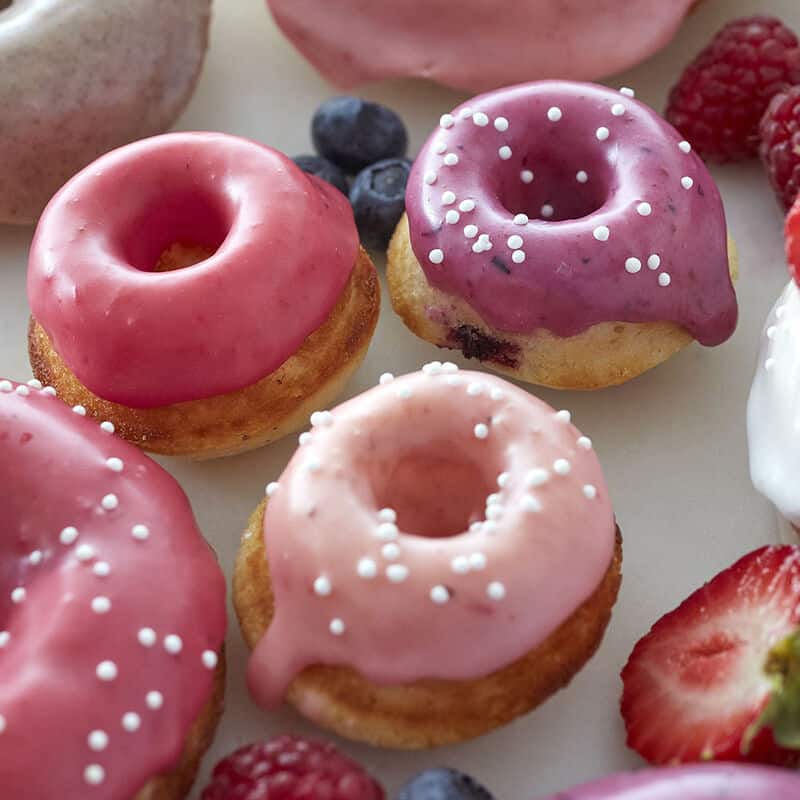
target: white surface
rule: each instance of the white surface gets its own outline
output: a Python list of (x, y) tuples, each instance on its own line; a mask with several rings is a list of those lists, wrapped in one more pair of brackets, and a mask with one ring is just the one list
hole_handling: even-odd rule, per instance
[[(477, 775), (500, 800), (526, 800), (614, 770), (638, 766), (641, 760), (625, 748), (623, 726), (618, 712), (619, 672), (633, 644), (656, 619), (709, 577), (747, 551), (776, 538), (775, 514), (754, 491), (748, 478), (744, 416), (761, 323), (786, 280), (781, 215), (758, 163), (715, 170), (741, 256), (740, 325), (731, 342), (712, 350), (695, 345), (666, 364), (623, 387), (590, 394), (537, 392), (554, 406), (571, 408), (576, 424), (593, 439), (604, 466), (625, 540), (624, 582), (615, 613), (600, 652), (569, 687), (532, 714), (491, 735), (463, 745), (420, 754), (394, 753), (345, 743), (342, 747), (370, 767), (392, 792), (416, 770), (444, 763)], [(276, 32), (260, 0), (217, 0), (211, 49), (196, 96), (180, 123), (180, 128), (220, 130), (254, 137), (293, 154), (309, 150), (308, 122), (315, 106), (333, 92)], [(202, 528), (230, 573), (240, 533), (266, 482), (276, 478), (296, 445), (291, 439), (242, 457), (200, 464), (162, 460), (189, 493)], [(686, 61), (724, 20), (753, 11), (776, 12), (800, 31), (800, 11), (795, 0), (704, 0), (667, 51), (608, 84), (635, 86), (638, 97), (661, 109), (667, 90)], [(269, 716), (251, 705), (244, 687), (245, 649), (234, 621), (228, 637), (229, 679), (226, 714), (197, 788), (216, 759), (236, 746), (278, 732), (320, 733), (289, 709)], [(30, 376), (26, 353), (25, 259), (32, 230), (0, 227), (0, 374), (20, 380)], [(408, 372), (441, 354), (406, 331), (385, 301), (376, 340), (347, 394), (372, 386), (382, 371)], [(409, 123), (413, 154), (441, 114), (463, 99), (461, 95), (421, 83), (401, 82), (371, 87), (364, 95), (394, 106)]]

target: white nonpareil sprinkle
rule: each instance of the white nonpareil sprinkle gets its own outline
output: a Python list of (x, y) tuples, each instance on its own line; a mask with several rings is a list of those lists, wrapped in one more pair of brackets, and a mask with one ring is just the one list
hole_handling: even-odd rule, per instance
[(115, 457), (111, 457), (106, 460), (106, 466), (112, 471), (118, 473), (123, 471), (124, 466), (123, 461), (119, 458)]
[(109, 740), (107, 733), (101, 730), (94, 730), (87, 736), (87, 745), (92, 751), (101, 752), (107, 748)]
[(411, 398), (413, 394), (413, 389), (409, 386), (405, 385), (398, 388), (396, 394), (399, 399), (406, 400)]
[(502, 495), (499, 493), (490, 493), (486, 499), (486, 503), (485, 504), (487, 507), (493, 505), (498, 504), (502, 502)]
[(683, 188), (687, 190), (691, 189), (694, 184), (694, 182), (692, 178), (688, 176), (681, 177), (681, 184)]
[(557, 474), (562, 476), (567, 475), (571, 471), (571, 467), (570, 462), (566, 459), (561, 458), (556, 460), (553, 465), (553, 469)]
[(312, 413), (310, 417), (310, 424), (314, 427), (328, 427), (332, 426), (335, 420), (333, 414), (327, 410), (320, 410)]
[(320, 576), (315, 579), (313, 586), (314, 592), (319, 596), (329, 596), (332, 591), (332, 587), (331, 582), (327, 576)]
[(510, 249), (514, 250), (518, 249), (522, 247), (524, 242), (521, 236), (515, 234), (508, 237), (507, 241), (507, 245)]
[(490, 599), (498, 601), (506, 597), (506, 591), (505, 586), (500, 582), (494, 581), (489, 583), (486, 590), (487, 595)]
[(482, 440), (487, 438), (489, 434), (489, 429), (487, 425), (483, 423), (479, 423), (475, 425), (473, 432), (476, 438)]
[(67, 546), (71, 545), (77, 540), (79, 533), (77, 529), (71, 525), (63, 529), (59, 535), (59, 539), (61, 543)]
[(378, 519), (382, 522), (390, 522), (394, 523), (397, 519), (397, 515), (395, 510), (389, 507), (385, 507), (387, 508), (380, 509), (378, 513)]
[(364, 557), (360, 559), (357, 564), (356, 571), (359, 577), (366, 579), (374, 578), (377, 574), (377, 564), (373, 559)]
[(509, 123), (506, 118), (501, 116), (494, 120), (494, 125), (495, 129), (499, 132), (503, 132), (507, 131), (509, 127)]
[(34, 378), (27, 381), (28, 386), (37, 390), (41, 390), (43, 387), (42, 383), (38, 379)]
[(470, 570), (470, 566), (468, 556), (461, 555), (453, 558), (451, 562), (451, 568), (454, 573), (459, 574), (467, 574)]
[(563, 409), (556, 412), (555, 416), (557, 420), (561, 422), (568, 423), (571, 421), (571, 414), (567, 409)]
[(115, 663), (109, 660), (107, 660), (99, 663), (96, 668), (96, 675), (101, 681), (108, 682), (115, 680), (118, 675), (118, 669)]
[(9, 380), (0, 380), (0, 392), (7, 393), (12, 392), (13, 388), (12, 384)]
[(486, 567), (487, 563), (486, 556), (480, 552), (474, 552), (469, 557), (469, 565), (471, 570), (480, 571)]
[(563, 114), (560, 108), (556, 106), (548, 108), (547, 117), (549, 121), (553, 122), (557, 122), (561, 120), (563, 116)]
[(78, 404), (72, 407), (73, 412), (80, 416), (85, 416), (87, 412), (84, 406)]
[(457, 224), (460, 219), (460, 213), (453, 209), (451, 209), (446, 212), (445, 217), (445, 222), (448, 224)]
[(553, 206), (549, 204), (544, 204), (541, 208), (541, 216), (545, 218), (549, 218), (553, 216), (554, 212)]
[(131, 733), (135, 732), (141, 727), (141, 718), (136, 712), (126, 712), (122, 718), (122, 726), (125, 731)]
[(590, 484), (583, 485), (583, 492), (584, 496), (588, 499), (593, 499), (596, 497), (597, 493), (596, 487)]
[(586, 450), (590, 450), (592, 446), (592, 442), (590, 438), (585, 436), (581, 436), (577, 441), (578, 446)]
[(164, 701), (162, 693), (158, 691), (151, 691), (147, 693), (145, 700), (147, 707), (152, 710), (157, 710), (163, 707)]
[(433, 602), (440, 605), (447, 603), (450, 597), (450, 593), (446, 587), (442, 585), (435, 585), (430, 591), (430, 597)]
[(111, 570), (109, 563), (104, 561), (97, 561), (93, 566), (92, 570), (94, 574), (98, 577), (106, 577), (110, 574)]
[(459, 111), (459, 117), (464, 120), (468, 119), (472, 116), (473, 112), (472, 107), (466, 106)]
[(148, 539), (150, 534), (149, 528), (143, 524), (135, 524), (131, 530), (131, 534), (133, 538), (139, 541), (144, 541)]
[(467, 387), (466, 391), (468, 395), (474, 397), (478, 396), (482, 393), (483, 389), (483, 385), (478, 382), (470, 382)]
[(299, 445), (303, 446), (310, 443), (313, 438), (311, 432), (305, 431), (299, 435), (298, 440)]
[(401, 553), (399, 546), (395, 542), (390, 542), (382, 547), (381, 552), (384, 559), (391, 561), (395, 560), (400, 557)]
[(498, 154), (501, 160), (509, 160), (512, 156), (512, 151), (510, 147), (505, 145), (498, 148)]
[(652, 208), (650, 204), (646, 202), (642, 202), (637, 205), (637, 213), (641, 216), (649, 216), (652, 212)]
[(523, 213), (517, 213), (513, 219), (513, 223), (520, 226), (527, 225), (529, 221), (528, 215)]
[(457, 154), (452, 152), (448, 152), (443, 158), (443, 163), (447, 166), (456, 166), (459, 162), (459, 158)]
[(467, 199), (459, 202), (459, 211), (466, 213), (470, 212), (474, 210), (476, 206), (475, 201), (471, 199)]
[(26, 397), (30, 395), (30, 388), (25, 385), (18, 385), (15, 390), (16, 394), (22, 396), (26, 396)]
[(625, 266), (626, 271), (631, 274), (635, 274), (639, 272), (642, 266), (641, 262), (638, 258), (630, 257), (626, 259)]
[(335, 636), (339, 636), (343, 635), (346, 629), (345, 623), (339, 618), (333, 618), (329, 624), (329, 630), (331, 634)]
[(436, 173), (432, 171), (429, 171), (425, 173), (423, 180), (426, 184), (431, 185), (435, 183), (437, 179)]
[(392, 583), (400, 583), (406, 580), (409, 574), (409, 570), (406, 566), (399, 564), (392, 564), (385, 569), (386, 576)]
[(443, 263), (444, 259), (444, 254), (443, 250), (439, 248), (435, 248), (429, 252), (428, 257), (429, 261), (434, 264), (439, 264)]
[(597, 227), (593, 231), (593, 237), (597, 240), (603, 242), (608, 241), (610, 234), (610, 229), (606, 226), (602, 225)]
[(394, 374), (387, 372), (382, 374), (379, 378), (379, 385), (385, 385), (392, 382), (394, 379)]
[(691, 145), (688, 141), (684, 140), (679, 142), (678, 146), (681, 151), (685, 154), (691, 153)]
[(596, 131), (596, 138), (600, 141), (604, 141), (608, 139), (610, 135), (610, 132), (608, 128), (604, 126), (600, 126)]
[(87, 784), (95, 786), (102, 784), (105, 779), (105, 771), (102, 766), (95, 764), (91, 764), (86, 767), (84, 771), (84, 779)]
[(524, 495), (521, 501), (521, 506), (524, 511), (530, 513), (538, 513), (543, 509), (539, 500), (531, 495)]
[(486, 127), (489, 123), (489, 117), (485, 113), (481, 112), (476, 112), (472, 118), (474, 124), (479, 127)]
[(16, 587), (11, 593), (11, 601), (15, 604), (19, 604), (25, 601), (26, 597), (26, 592), (25, 588), (21, 587)]
[(440, 118), (440, 126), (445, 129), (448, 129), (454, 126), (455, 118), (450, 114), (445, 113)]
[(53, 397), (57, 396), (57, 392), (55, 388), (52, 386), (47, 386), (42, 389), (43, 393)]
[(661, 287), (666, 287), (670, 285), (671, 281), (671, 277), (668, 273), (664, 272), (658, 276), (658, 282)]
[(91, 607), (94, 612), (98, 614), (103, 614), (108, 613), (111, 609), (111, 602), (108, 597), (98, 596), (91, 601)]
[(305, 462), (304, 466), (305, 470), (312, 474), (319, 472), (322, 468), (321, 464), (316, 458), (312, 458)]
[(633, 89), (624, 86), (619, 89), (621, 94), (631, 98), (635, 97), (635, 93)]
[(510, 474), (507, 472), (503, 472), (498, 475), (497, 483), (500, 488), (504, 488), (507, 484), (510, 478)]
[(181, 652), (183, 645), (182, 639), (178, 636), (174, 634), (169, 634), (164, 639), (164, 648), (169, 654), (176, 655)]
[(116, 495), (111, 493), (104, 496), (101, 501), (101, 506), (106, 510), (114, 510), (118, 507), (119, 503), (118, 499)]
[(661, 264), (661, 260), (659, 254), (651, 254), (648, 258), (647, 263), (648, 269), (655, 270), (659, 268)]
[(442, 205), (449, 205), (453, 204), (456, 200), (456, 196), (454, 192), (448, 190), (443, 193), (441, 199)]
[(464, 227), (463, 231), (466, 238), (471, 239), (478, 235), (479, 230), (477, 226), (473, 224), (469, 224)]
[(80, 544), (75, 551), (75, 555), (78, 560), (83, 562), (87, 562), (93, 559), (95, 555), (95, 550), (90, 544)]
[(495, 521), (501, 518), (504, 514), (504, 508), (501, 504), (497, 503), (489, 506), (486, 510), (486, 519)]
[(769, 371), (774, 368), (775, 363), (775, 358), (767, 358), (764, 365), (766, 370)]
[(6, 647), (9, 642), (11, 638), (9, 631), (0, 631), (0, 648)]
[(113, 434), (115, 431), (115, 426), (109, 421), (103, 421), (100, 425), (100, 429), (107, 433)]
[(588, 174), (585, 170), (581, 170), (576, 173), (576, 178), (577, 182), (584, 184), (584, 183), (588, 182)]
[(613, 116), (623, 116), (626, 110), (624, 105), (620, 103), (615, 103), (611, 108), (611, 112)]
[(550, 476), (548, 470), (541, 468), (535, 468), (530, 470), (529, 470), (525, 477), (525, 486), (532, 488), (542, 485), (547, 482)]
[(391, 522), (384, 522), (379, 524), (376, 531), (376, 535), (379, 539), (387, 541), (397, 539), (399, 532), (397, 525)]
[(516, 264), (520, 264), (524, 262), (526, 258), (526, 253), (522, 250), (515, 250), (512, 254), (512, 261)]
[(499, 401), (505, 398), (505, 392), (501, 388), (497, 387), (492, 387), (490, 391), (490, 398), (494, 401)]
[(157, 633), (151, 628), (143, 628), (138, 631), (137, 638), (142, 646), (149, 648), (154, 646), (157, 641)]
[(209, 670), (214, 670), (218, 664), (218, 654), (212, 650), (205, 650), (201, 656), (201, 662), (204, 667)]

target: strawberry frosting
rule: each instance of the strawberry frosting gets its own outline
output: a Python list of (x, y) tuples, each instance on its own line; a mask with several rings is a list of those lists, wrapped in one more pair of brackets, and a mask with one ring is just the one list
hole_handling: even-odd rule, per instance
[(473, 679), (500, 669), (537, 646), (597, 589), (613, 554), (615, 523), (607, 488), (590, 440), (571, 425), (568, 411), (557, 412), (528, 393), (500, 379), (433, 362), (421, 372), (395, 379), (385, 374), (380, 385), (332, 410), (312, 415), (312, 430), (302, 435), (300, 447), (277, 483), (268, 485), (264, 535), (275, 601), (275, 618), (252, 654), (248, 680), (255, 700), (267, 707), (278, 705), (293, 677), (311, 664), (349, 665), (378, 684), (405, 684), (422, 678)]
[[(32, 312), (69, 368), (86, 387), (105, 400), (143, 408), (205, 398), (244, 388), (278, 369), (331, 314), (353, 270), (360, 242), (348, 200), (330, 185), (304, 173), (279, 151), (251, 141), (220, 133), (174, 133), (139, 141), (103, 156), (68, 182), (50, 202), (37, 227), (29, 256), (28, 295)], [(152, 272), (162, 251), (175, 242), (206, 247), (214, 254), (191, 267), (167, 272)]]
[(0, 379), (0, 501), (4, 514), (0, 548), (0, 782), (3, 797), (30, 800), (130, 800), (148, 781), (176, 765), (195, 719), (211, 695), (215, 669), (226, 630), (225, 582), (214, 555), (198, 531), (188, 501), (176, 482), (159, 466), (113, 434), (112, 424), (91, 422), (80, 405), (71, 410), (34, 380), (27, 386)]
[(478, 0), (386, 0), (267, 0), (275, 21), (295, 46), (326, 78), (345, 89), (370, 81), (409, 76), (427, 78), (461, 89), (480, 91), (525, 80), (547, 78), (596, 79), (635, 65), (668, 44), (688, 10), (697, 0), (519, 0), (501, 3)]

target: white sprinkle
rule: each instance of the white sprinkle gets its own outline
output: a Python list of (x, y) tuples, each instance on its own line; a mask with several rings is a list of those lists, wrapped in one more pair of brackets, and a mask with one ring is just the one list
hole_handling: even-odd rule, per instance
[(427, 376), (438, 376), (442, 371), (442, 363), (438, 361), (434, 361), (424, 364), (421, 371)]
[(141, 719), (139, 715), (134, 712), (126, 712), (122, 718), (122, 726), (125, 731), (131, 733), (135, 732), (141, 727)]
[(298, 439), (298, 443), (302, 446), (310, 443), (313, 438), (311, 432), (305, 431), (299, 435)]
[(485, 113), (481, 112), (476, 112), (473, 116), (473, 122), (476, 126), (481, 127), (486, 127), (489, 123), (489, 117)]
[(115, 432), (115, 428), (114, 424), (109, 421), (105, 421), (101, 422), (100, 427), (104, 432), (113, 434)]
[(468, 106), (461, 109), (459, 113), (459, 117), (464, 120), (468, 119), (472, 116), (473, 112), (471, 107)]
[(109, 660), (107, 660), (99, 663), (96, 668), (96, 675), (101, 681), (108, 682), (115, 680), (118, 675), (118, 669), (115, 663)]
[(553, 468), (556, 473), (563, 476), (568, 474), (571, 470), (571, 466), (568, 460), (562, 458), (556, 460), (553, 465)]
[(554, 209), (552, 205), (548, 204), (544, 204), (541, 208), (541, 217), (547, 218), (552, 217), (554, 213)]
[(440, 605), (447, 603), (450, 597), (450, 593), (446, 587), (442, 585), (435, 585), (430, 591), (430, 597), (433, 602)]
[(394, 374), (387, 372), (380, 375), (379, 384), (381, 385), (385, 385), (392, 382), (394, 379)]
[(509, 126), (508, 120), (504, 117), (499, 117), (494, 120), (494, 125), (495, 129), (499, 132), (504, 132), (508, 130)]
[(26, 396), (26, 397), (30, 395), (30, 388), (25, 385), (18, 385), (15, 390), (16, 394), (22, 396)]
[(99, 577), (106, 577), (110, 574), (111, 570), (109, 563), (104, 561), (97, 561), (93, 566), (92, 570), (95, 575)]
[(648, 269), (655, 270), (659, 268), (661, 264), (661, 260), (659, 254), (651, 254), (648, 258), (647, 263)]
[(476, 205), (474, 200), (470, 199), (462, 200), (459, 206), (460, 211), (466, 213), (470, 212), (474, 210)]
[(480, 552), (474, 552), (469, 557), (469, 565), (472, 570), (478, 571), (482, 570), (486, 567), (487, 561), (485, 555)]
[(592, 446), (592, 442), (590, 438), (585, 436), (581, 436), (577, 441), (578, 446), (586, 450), (590, 450)]
[(526, 253), (522, 250), (515, 250), (512, 254), (512, 261), (517, 264), (523, 263), (526, 258)]
[(377, 566), (374, 560), (369, 558), (362, 558), (358, 561), (356, 569), (358, 576), (364, 579), (370, 579), (375, 577), (377, 573)]
[(469, 529), (469, 533), (477, 533), (481, 531), (484, 523), (480, 521), (475, 521), (470, 524)]
[(465, 574), (469, 572), (470, 568), (469, 560), (467, 556), (461, 555), (452, 559), (451, 564), (451, 569), (457, 574)]
[(84, 779), (87, 784), (92, 785), (98, 785), (102, 784), (105, 778), (105, 771), (102, 766), (95, 764), (91, 764), (86, 767), (84, 771)]
[(524, 495), (521, 501), (522, 508), (525, 512), (532, 513), (539, 513), (542, 509), (541, 502), (531, 495)]
[(26, 592), (25, 588), (21, 587), (16, 587), (11, 593), (11, 601), (15, 604), (19, 604), (23, 602), (26, 598)]
[(530, 488), (536, 487), (542, 485), (548, 481), (550, 476), (549, 472), (543, 468), (535, 468), (527, 472), (525, 479), (525, 485)]
[(475, 425), (473, 430), (475, 438), (483, 440), (487, 438), (489, 434), (489, 429), (487, 425), (483, 423), (479, 423)]
[(13, 388), (12, 384), (9, 380), (0, 380), (0, 392), (7, 393), (12, 392)]
[(111, 608), (111, 602), (108, 597), (98, 596), (91, 601), (91, 607), (94, 612), (98, 614), (104, 614), (109, 612)]
[(76, 405), (72, 407), (72, 411), (78, 415), (81, 416), (85, 416), (86, 414), (86, 410), (84, 406), (80, 405)]
[(450, 114), (445, 114), (441, 115), (439, 124), (442, 128), (447, 129), (452, 128), (455, 122), (455, 118)]
[(320, 471), (322, 467), (321, 463), (317, 459), (311, 458), (304, 465), (305, 470), (311, 473), (316, 473)]
[(61, 543), (67, 546), (71, 545), (77, 540), (79, 533), (77, 529), (71, 525), (63, 529), (60, 534), (59, 537)]
[(498, 502), (490, 505), (486, 510), (486, 517), (487, 519), (495, 521), (501, 518), (504, 514), (505, 510), (503, 506)]
[(94, 730), (87, 736), (87, 742), (89, 749), (98, 752), (105, 750), (108, 745), (109, 739), (108, 735), (103, 730)]
[(624, 115), (626, 109), (624, 105), (620, 103), (617, 103), (612, 106), (611, 111), (612, 115), (616, 116), (620, 116)]
[(487, 520), (481, 524), (481, 531), (485, 534), (491, 536), (495, 535), (497, 533), (496, 524), (495, 522)]
[(507, 484), (510, 478), (510, 474), (507, 472), (503, 472), (498, 475), (497, 483), (500, 488), (504, 488)]
[(775, 358), (767, 358), (764, 365), (766, 370), (769, 371), (773, 368), (776, 362), (775, 363)]
[(157, 633), (151, 628), (147, 627), (139, 630), (137, 637), (140, 644), (145, 647), (150, 648), (156, 644), (157, 640)]
[(609, 138), (610, 132), (608, 128), (604, 126), (600, 126), (596, 131), (596, 138), (600, 141), (604, 141)]
[(633, 274), (638, 273), (641, 269), (642, 265), (640, 259), (633, 257), (629, 257), (625, 263), (625, 268), (628, 273)]
[(139, 541), (143, 541), (147, 540), (150, 534), (149, 528), (143, 524), (135, 524), (131, 530), (131, 534), (133, 538)]
[(435, 144), (434, 150), (436, 154), (441, 155), (445, 153), (447, 148), (446, 144), (442, 139)]
[(495, 581), (488, 584), (486, 591), (487, 594), (490, 599), (498, 601), (503, 599), (506, 595), (506, 590), (504, 585), (501, 582)]
[(514, 250), (518, 249), (522, 247), (524, 242), (521, 236), (515, 234), (508, 237), (507, 241), (507, 245), (510, 249)]
[(635, 93), (633, 89), (626, 87), (621, 87), (619, 91), (620, 91), (620, 93), (626, 96), (631, 98), (635, 97)]
[(691, 153), (691, 145), (688, 141), (682, 140), (684, 141), (679, 142), (678, 146), (681, 151), (685, 154)]
[(458, 373), (459, 369), (458, 365), (452, 362), (444, 362), (442, 365), (442, 371), (448, 374), (453, 374)]
[(463, 231), (466, 238), (471, 239), (478, 235), (479, 230), (477, 226), (473, 224), (469, 224), (464, 227)]
[(557, 122), (561, 120), (563, 115), (561, 110), (558, 106), (553, 106), (548, 109), (547, 114), (548, 119), (552, 122)]
[(444, 156), (443, 161), (446, 166), (456, 166), (459, 162), (459, 158), (457, 154), (452, 152), (449, 152)]
[(339, 618), (334, 618), (329, 624), (329, 630), (331, 634), (335, 636), (339, 636), (343, 635), (346, 629), (345, 623)]
[(681, 184), (683, 188), (687, 190), (691, 189), (694, 183), (693, 179), (689, 176), (685, 176), (681, 178)]
[(483, 389), (483, 384), (476, 382), (470, 382), (467, 387), (466, 391), (468, 395), (473, 397), (478, 396), (482, 393)]
[(588, 174), (585, 170), (581, 170), (576, 173), (576, 178), (577, 182), (582, 183), (586, 183), (588, 180)]
[(398, 526), (394, 523), (388, 522), (384, 522), (379, 524), (376, 531), (376, 536), (382, 540), (394, 540), (399, 534)]
[(56, 389), (52, 386), (47, 386), (42, 389), (43, 393), (48, 395), (51, 396), (57, 396), (57, 394)]
[(670, 285), (671, 281), (671, 276), (667, 272), (662, 272), (658, 277), (658, 282), (661, 287), (666, 287)]
[(498, 387), (492, 387), (490, 391), (490, 398), (495, 401), (499, 401), (504, 399), (505, 395), (504, 391)]
[(0, 734), (1, 734), (6, 730), (7, 724), (5, 717), (2, 715), (0, 715)]
[(445, 218), (446, 223), (450, 224), (454, 224), (458, 223), (460, 219), (460, 215), (458, 211), (452, 209), (447, 211)]
[(119, 504), (118, 497), (114, 494), (107, 494), (102, 498), (101, 503), (102, 507), (106, 510), (113, 510), (117, 508)]
[(218, 664), (218, 657), (217, 653), (211, 650), (205, 650), (201, 656), (201, 661), (204, 667), (209, 670), (214, 670)]
[(401, 583), (407, 579), (409, 572), (408, 568), (406, 566), (399, 564), (392, 564), (386, 568), (386, 576), (392, 583)]
[(568, 423), (571, 421), (571, 414), (567, 409), (563, 409), (558, 411), (555, 415), (556, 419), (561, 422)]
[(430, 251), (428, 255), (429, 261), (434, 264), (439, 264), (443, 263), (444, 259), (444, 253), (442, 249), (437, 248)]
[(81, 544), (76, 548), (75, 553), (76, 558), (80, 561), (85, 562), (89, 561), (94, 558), (95, 554), (94, 548), (88, 544)]
[(519, 213), (514, 216), (513, 221), (514, 225), (521, 225), (519, 226), (527, 225), (529, 221), (528, 215), (523, 213)]
[(330, 411), (324, 410), (313, 412), (310, 417), (310, 422), (313, 427), (329, 427), (333, 425), (334, 421), (333, 415)]
[(583, 486), (583, 493), (586, 498), (591, 500), (595, 498), (597, 494), (596, 486), (595, 488), (592, 484), (587, 484)]
[(773, 325), (772, 325), (768, 327), (766, 331), (766, 335), (768, 339), (773, 339), (777, 332), (777, 326)]
[(37, 379), (33, 378), (33, 379), (26, 381), (28, 386), (37, 390), (42, 390), (43, 386), (41, 382)]
[(442, 205), (449, 205), (453, 204), (456, 200), (456, 196), (454, 192), (448, 190), (443, 193), (441, 199)]
[(425, 172), (424, 179), (423, 179), (426, 184), (431, 185), (435, 183), (437, 179), (437, 174), (432, 171)]
[(6, 647), (11, 637), (9, 631), (0, 631), (0, 648)]
[(506, 145), (499, 147), (498, 154), (501, 160), (509, 160), (512, 156), (512, 151), (510, 147)]
[(395, 510), (391, 508), (387, 507), (382, 509), (378, 512), (378, 517), (381, 522), (390, 522), (394, 523), (397, 519), (397, 515)]
[(174, 634), (170, 634), (165, 637), (163, 642), (165, 650), (172, 655), (176, 655), (181, 652), (183, 645), (182, 639), (178, 636)]
[(488, 507), (502, 502), (502, 497), (500, 493), (490, 493), (486, 499), (485, 505)]
[(394, 543), (388, 543), (382, 547), (382, 555), (385, 559), (390, 561), (395, 560), (400, 557), (400, 549), (398, 545)]
[(149, 709), (154, 710), (158, 710), (163, 706), (164, 700), (162, 693), (155, 691), (151, 691), (147, 693), (145, 701)]
[(637, 205), (637, 213), (641, 216), (649, 216), (652, 212), (652, 208), (650, 204), (646, 202), (642, 202)]
[(608, 240), (610, 235), (610, 229), (606, 226), (599, 226), (594, 229), (593, 234), (594, 238), (599, 241), (604, 242)]
[(332, 591), (332, 586), (330, 580), (325, 576), (320, 576), (315, 579), (313, 586), (315, 593), (320, 596), (329, 596)]
[(115, 457), (111, 457), (106, 460), (106, 466), (112, 471), (118, 473), (122, 471), (124, 467), (123, 461), (119, 458)]
[(413, 395), (413, 391), (411, 387), (406, 385), (398, 388), (396, 393), (398, 398), (404, 400), (410, 399)]

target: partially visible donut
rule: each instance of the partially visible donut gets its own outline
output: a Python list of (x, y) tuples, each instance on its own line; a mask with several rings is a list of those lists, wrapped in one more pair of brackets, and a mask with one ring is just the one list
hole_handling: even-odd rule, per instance
[(0, 790), (4, 798), (23, 800), (178, 800), (188, 793), (201, 758), (211, 741), (221, 712), (224, 681), (223, 645), (226, 623), (224, 578), (211, 550), (198, 531), (188, 501), (176, 482), (159, 466), (113, 434), (113, 425), (91, 421), (80, 406), (71, 410), (35, 380), (26, 385), (0, 379), (0, 501), (4, 513), (0, 545)]

